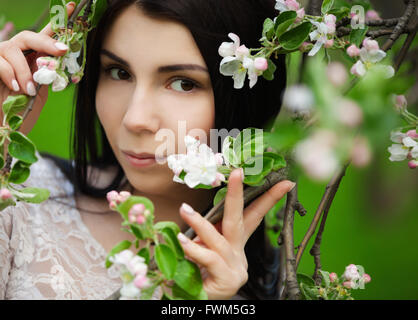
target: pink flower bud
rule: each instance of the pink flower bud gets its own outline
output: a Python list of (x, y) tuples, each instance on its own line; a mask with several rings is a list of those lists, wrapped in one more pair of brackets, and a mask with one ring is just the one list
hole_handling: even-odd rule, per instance
[(334, 272), (333, 272), (329, 274), (330, 280), (331, 282), (335, 282), (336, 281), (338, 277), (336, 273)]
[(355, 57), (359, 56), (360, 53), (360, 49), (354, 44), (353, 44), (347, 48), (347, 54), (351, 57)]
[(364, 48), (366, 48), (367, 51), (375, 51), (379, 50), (379, 45), (377, 41), (376, 40), (372, 40), (369, 38), (365, 38), (362, 44)]
[(2, 200), (6, 200), (12, 198), (12, 195), (10, 191), (6, 188), (2, 188), (0, 191), (0, 197)]
[(369, 143), (367, 139), (363, 137), (356, 137), (353, 144), (351, 151), (351, 157), (353, 165), (357, 167), (364, 167), (370, 163), (372, 156), (371, 149)]
[(299, 47), (299, 51), (304, 52), (306, 52), (310, 50), (312, 46), (313, 45), (309, 42), (303, 42), (301, 46)]
[(331, 48), (334, 44), (334, 39), (330, 39), (325, 42), (324, 47), (328, 49), (329, 48)]
[(134, 285), (139, 289), (143, 289), (149, 286), (149, 281), (147, 277), (143, 275), (139, 275), (135, 277), (134, 281)]
[(225, 176), (221, 173), (217, 172), (216, 174), (216, 178), (214, 182), (212, 184), (213, 187), (216, 187), (221, 185), (221, 183), (225, 181)]
[(113, 191), (108, 192), (107, 195), (107, 199), (110, 204), (112, 201), (116, 201), (118, 199), (119, 195), (119, 193), (118, 192), (113, 190)]
[(343, 281), (343, 286), (349, 289), (352, 289), (350, 288), (354, 287), (354, 283), (351, 281), (345, 281), (344, 283)]
[(13, 31), (14, 27), (14, 24), (11, 22), (7, 22), (4, 27), (2, 31), (7, 33), (11, 33), (9, 32)]
[(43, 66), (47, 66), (49, 65), (49, 61), (46, 59), (44, 58), (46, 57), (38, 57), (36, 61), (38, 68), (42, 68)]
[(325, 15), (324, 20), (326, 25), (328, 29), (328, 33), (331, 34), (335, 33), (336, 29), (336, 16), (331, 14), (327, 15)]
[(372, 280), (371, 279), (370, 275), (366, 274), (364, 274), (363, 277), (364, 283), (368, 283)]
[(265, 58), (261, 58), (259, 57), (254, 60), (254, 64), (255, 68), (261, 71), (264, 71), (268, 69), (268, 62)]
[(130, 212), (128, 214), (128, 219), (130, 223), (132, 223), (136, 222), (137, 218), (137, 217)]
[(334, 86), (339, 87), (343, 86), (346, 82), (348, 78), (348, 75), (345, 67), (342, 63), (338, 62), (333, 62), (328, 65), (326, 72), (327, 76), (330, 81)]
[(52, 70), (56, 70), (58, 67), (58, 62), (55, 60), (49, 60), (48, 69)]
[(144, 215), (140, 214), (142, 215), (137, 216), (136, 221), (139, 225), (143, 224), (145, 221), (146, 220)]
[(395, 98), (395, 109), (400, 112), (401, 111), (406, 110), (407, 104), (408, 104), (405, 96), (403, 95), (397, 95)]
[(337, 108), (337, 116), (340, 122), (345, 125), (352, 128), (356, 127), (362, 123), (363, 119), (363, 112), (361, 108), (355, 102), (351, 100), (346, 99), (342, 101), (342, 102)]
[(366, 20), (381, 20), (381, 18), (378, 13), (374, 10), (368, 10), (366, 13)]
[(305, 16), (305, 10), (306, 9), (302, 8), (298, 10), (297, 13), (297, 17), (295, 21), (297, 23), (301, 22)]
[(417, 130), (412, 129), (414, 130), (410, 130), (405, 134), (408, 136), (414, 139), (418, 139), (418, 135), (416, 131)]
[(119, 198), (121, 202), (123, 202), (127, 200), (131, 195), (131, 193), (127, 191), (121, 191), (119, 194)]
[(115, 210), (117, 206), (116, 202), (112, 201), (113, 202), (110, 202), (109, 206), (111, 210)]
[(408, 162), (408, 166), (410, 169), (414, 169), (418, 167), (418, 160), (412, 160)]
[(300, 4), (295, 0), (285, 0), (285, 3), (289, 10), (297, 11), (300, 7)]
[(80, 82), (81, 81), (81, 77), (76, 75), (72, 75), (71, 78), (72, 83), (76, 84)]
[(140, 203), (141, 204), (137, 204), (133, 205), (129, 211), (129, 213), (135, 216), (137, 216), (143, 214), (145, 210), (145, 208), (144, 204)]

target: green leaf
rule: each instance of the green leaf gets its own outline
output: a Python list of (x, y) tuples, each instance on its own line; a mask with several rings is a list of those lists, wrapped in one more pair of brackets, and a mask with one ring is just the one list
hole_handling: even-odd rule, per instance
[(142, 257), (144, 258), (147, 265), (149, 264), (150, 260), (150, 253), (149, 248), (145, 247), (143, 248), (139, 251), (137, 255)]
[(269, 18), (266, 18), (263, 24), (263, 28), (262, 35), (266, 37), (267, 39), (271, 39), (273, 37), (274, 31), (274, 25), (275, 25), (273, 21)]
[(171, 228), (167, 227), (161, 231), (161, 232), (166, 242), (176, 254), (177, 259), (183, 259), (184, 257), (184, 252), (176, 236), (176, 235)]
[(297, 13), (295, 11), (291, 10), (290, 11), (286, 11), (281, 13), (277, 18), (275, 23), (276, 37), (278, 38), (285, 32), (286, 32), (289, 27), (293, 24), (297, 17)]
[(176, 272), (174, 276), (174, 281), (178, 286), (189, 294), (194, 297), (198, 296), (203, 287), (202, 280), (199, 267), (194, 263), (188, 260), (185, 259), (178, 261)]
[(107, 0), (94, 0), (93, 3), (92, 8), (92, 12), (89, 17), (90, 27), (90, 31), (93, 27), (94, 29), (98, 24), (103, 14), (106, 10), (107, 6)]
[(334, 3), (334, 0), (324, 0), (322, 4), (321, 10), (322, 14), (327, 14), (331, 9)]
[(214, 198), (213, 203), (214, 206), (225, 198), (227, 191), (227, 187), (225, 187), (220, 189), (219, 189), (216, 194)]
[(23, 122), (23, 117), (19, 115), (14, 115), (7, 121), (9, 124), (9, 125), (12, 130), (16, 130), (20, 127)]
[(11, 156), (24, 162), (28, 164), (33, 164), (38, 160), (35, 154), (36, 149), (32, 141), (26, 137), (26, 136), (19, 132), (14, 131), (10, 133), (10, 137), (11, 141), (8, 146), (8, 150)]
[(268, 158), (272, 158), (274, 163), (273, 162), (273, 166), (272, 170), (276, 171), (280, 169), (281, 168), (286, 167), (287, 164), (286, 163), (285, 159), (280, 155), (275, 153), (269, 152), (265, 152), (263, 156)]
[(337, 20), (339, 20), (343, 18), (348, 16), (350, 13), (350, 8), (346, 7), (342, 7), (340, 8), (336, 8), (329, 11), (328, 14), (332, 14), (336, 16)]
[(29, 187), (27, 188), (21, 189), (17, 191), (12, 189), (11, 192), (14, 196), (20, 200), (30, 203), (40, 203), (48, 199), (50, 195), (50, 191), (48, 189), (38, 188)]
[[(0, 154), (0, 169), (3, 169), (5, 163), (4, 162), (4, 158), (2, 154)], [(2, 147), (1, 149), (3, 149)]]
[(155, 283), (149, 287), (141, 290), (141, 293), (140, 300), (151, 300), (153, 294), (155, 290), (155, 289), (159, 286)]
[(109, 258), (122, 251), (130, 248), (132, 244), (131, 242), (127, 240), (123, 240), (114, 247), (112, 249), (109, 253), (106, 258), (106, 268), (108, 268), (113, 264), (109, 259)]
[(141, 203), (149, 210), (152, 215), (154, 214), (154, 206), (152, 202), (147, 198), (138, 196), (130, 196), (127, 200), (117, 206), (117, 210), (119, 211), (125, 220), (128, 220), (129, 211), (133, 205)]
[(307, 38), (308, 37), (312, 27), (312, 24), (309, 22), (305, 22), (294, 28), (284, 33), (284, 34), (280, 36), (279, 41), (282, 45), (284, 49), (292, 51), (298, 49), (300, 46)]
[(258, 186), (264, 184), (265, 180), (263, 175), (261, 174), (257, 175), (254, 175), (246, 176), (243, 182), (245, 184), (252, 186)]
[(154, 229), (160, 231), (164, 229), (165, 228), (171, 228), (174, 233), (176, 234), (180, 232), (180, 230), (179, 226), (175, 223), (171, 221), (162, 221), (160, 222), (159, 222), (154, 225)]
[(16, 202), (13, 199), (9, 198), (11, 199), (1, 200), (0, 201), (0, 211), (1, 211), (10, 206), (16, 206)]
[(173, 250), (167, 245), (163, 244), (160, 244), (155, 247), (155, 260), (159, 269), (164, 275), (167, 279), (171, 280), (176, 272), (177, 262), (176, 256)]
[(301, 283), (300, 285), (301, 293), (302, 293), (305, 300), (318, 300), (319, 294), (318, 289), (315, 287), (310, 287), (305, 284), (306, 283)]
[(274, 79), (274, 72), (275, 72), (277, 68), (276, 66), (271, 59), (268, 59), (268, 69), (263, 72), (263, 76), (266, 80), (271, 81)]
[(21, 161), (16, 161), (11, 170), (8, 180), (11, 183), (20, 184), (26, 181), (30, 175), (30, 170), (27, 165), (27, 164)]
[(368, 28), (366, 25), (364, 29), (353, 29), (350, 34), (350, 42), (351, 44), (355, 44), (358, 48), (364, 39), (368, 30)]
[(330, 279), (329, 272), (321, 270), (318, 271), (321, 273), (323, 282), (326, 288), (328, 288), (330, 285)]
[(305, 274), (301, 273), (297, 273), (297, 281), (299, 284), (304, 283), (306, 286), (311, 287), (315, 286), (315, 281), (309, 276)]
[(145, 238), (142, 233), (140, 229), (136, 226), (131, 224), (130, 227), (133, 233), (138, 239), (142, 240), (146, 239)]
[(9, 122), (10, 118), (22, 111), (25, 110), (27, 104), (29, 100), (27, 96), (25, 95), (17, 95), (15, 96), (8, 96), (6, 100), (3, 103), (2, 108), (5, 119), (3, 121)]

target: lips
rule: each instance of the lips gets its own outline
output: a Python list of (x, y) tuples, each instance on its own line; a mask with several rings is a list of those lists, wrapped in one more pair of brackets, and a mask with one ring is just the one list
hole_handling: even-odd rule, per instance
[(129, 151), (121, 151), (128, 155), (135, 158), (140, 159), (155, 159), (155, 155), (154, 154), (146, 153), (139, 153), (139, 154)]

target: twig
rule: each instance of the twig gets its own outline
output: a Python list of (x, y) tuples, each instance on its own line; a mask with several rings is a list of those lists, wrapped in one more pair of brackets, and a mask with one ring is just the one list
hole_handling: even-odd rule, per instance
[[(248, 187), (244, 189), (244, 207), (246, 206), (277, 183), (287, 179), (288, 171), (288, 167), (286, 167), (281, 169), (276, 172), (272, 172), (266, 176), (266, 182), (262, 186), (254, 187)], [(204, 217), (206, 219), (212, 223), (215, 224), (221, 220), (223, 216), (224, 207), (225, 203), (225, 199), (223, 199), (208, 212)], [(185, 233), (186, 236), (191, 239), (196, 235), (193, 229), (189, 228)]]
[(404, 14), (399, 20), (399, 21), (394, 30), (394, 31), (386, 42), (382, 47), (382, 50), (386, 51), (390, 49), (393, 45), (395, 41), (399, 38), (402, 33), (404, 33), (408, 23), (411, 17), (414, 13), (416, 8), (416, 0), (409, 0), (407, 7)]
[(308, 5), (307, 8), (307, 13), (311, 15), (319, 16), (321, 13), (321, 8), (323, 0), (311, 0)]
[(330, 207), (344, 175), (349, 164), (347, 163), (338, 177), (334, 185), (332, 185), (330, 191), (329, 198), (325, 207), (321, 222), (314, 244), (311, 249), (310, 254), (314, 257), (315, 269), (313, 276), (313, 278), (317, 285), (320, 285), (321, 281), (321, 277), (318, 270), (322, 269), (320, 259), (320, 247), (323, 233), (325, 226), (326, 221)]
[(418, 27), (417, 17), (415, 14), (412, 19), (413, 23), (413, 25), (403, 45), (399, 54), (396, 59), (394, 66), (395, 71), (398, 71), (406, 56), (415, 37), (417, 33)]
[(299, 287), (297, 280), (296, 269), (297, 269), (294, 251), (294, 236), (293, 238), (294, 215), (296, 207), (297, 199), (297, 184), (287, 195), (287, 199), (286, 204), (284, 222), (283, 229), (281, 233), (283, 238), (285, 252), (286, 270), (286, 286), (280, 299), (284, 299), (286, 294), (289, 300), (299, 300), (301, 295)]
[(301, 257), (309, 241), (315, 232), (317, 226), (322, 213), (327, 206), (330, 206), (330, 200), (333, 194), (335, 195), (336, 191), (337, 191), (338, 187), (336, 187), (340, 182), (342, 178), (345, 174), (348, 164), (347, 164), (333, 175), (330, 181), (326, 186), (324, 194), (316, 211), (314, 217), (308, 230), (300, 244), (296, 256), (296, 268), (298, 267)]

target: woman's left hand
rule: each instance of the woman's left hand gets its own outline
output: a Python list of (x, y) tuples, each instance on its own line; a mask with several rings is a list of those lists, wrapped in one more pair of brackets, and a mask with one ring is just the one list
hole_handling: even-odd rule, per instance
[(198, 240), (191, 240), (179, 233), (178, 237), (181, 243), (186, 256), (207, 270), (207, 274), (203, 277), (203, 285), (209, 299), (231, 299), (248, 280), (247, 270), (248, 266), (244, 250), (246, 242), (261, 222), (267, 212), (288, 192), (294, 187), (294, 183), (287, 180), (278, 183), (244, 209), (242, 172), (239, 168), (230, 173), (228, 188), (225, 200), (224, 216), (220, 227), (221, 232), (211, 223), (205, 219), (188, 205), (184, 203), (180, 209), (181, 216), (190, 227), (196, 232)]

